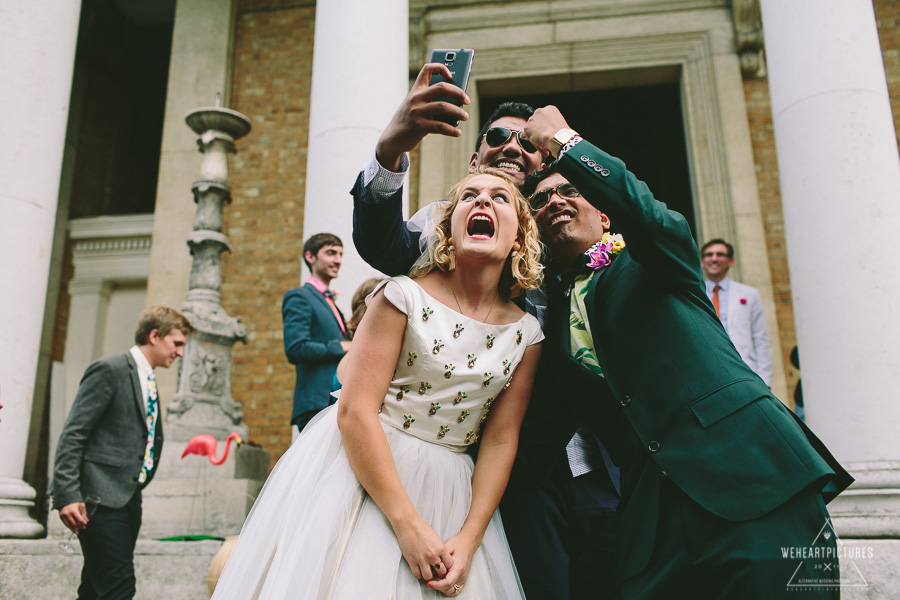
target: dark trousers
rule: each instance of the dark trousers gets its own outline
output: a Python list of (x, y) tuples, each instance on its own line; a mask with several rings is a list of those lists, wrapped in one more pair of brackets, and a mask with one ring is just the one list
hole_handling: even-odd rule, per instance
[(134, 597), (136, 590), (136, 581), (134, 569), (134, 552), (142, 518), (141, 492), (138, 488), (126, 505), (121, 508), (98, 507), (84, 530), (78, 536), (84, 559), (81, 581), (78, 591), (78, 600), (129, 600)]
[[(835, 537), (826, 526), (829, 517), (820, 493), (813, 490), (805, 490), (775, 510), (754, 520), (737, 522), (721, 519), (700, 507), (667, 478), (661, 478), (658, 522), (652, 555), (648, 564), (639, 574), (621, 583), (622, 598), (643, 600), (676, 598), (737, 600), (784, 599), (836, 599), (840, 597), (838, 562)], [(803, 558), (798, 552), (811, 548), (818, 557)]]
[(565, 460), (561, 460), (551, 476), (535, 486), (508, 489), (500, 506), (500, 513), (526, 597), (541, 600), (605, 600), (618, 598), (614, 566), (615, 498), (610, 496), (609, 483), (605, 473), (593, 472), (573, 478)]

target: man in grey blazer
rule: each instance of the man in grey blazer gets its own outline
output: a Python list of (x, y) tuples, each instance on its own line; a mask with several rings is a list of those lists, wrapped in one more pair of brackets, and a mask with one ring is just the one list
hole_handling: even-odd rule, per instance
[(705, 279), (707, 294), (716, 309), (717, 314), (741, 357), (754, 372), (771, 388), (773, 375), (771, 351), (765, 316), (760, 295), (757, 289), (730, 279), (727, 273), (735, 261), (733, 246), (722, 239), (717, 238), (707, 242), (701, 249), (701, 261)]
[[(99, 359), (87, 367), (58, 443), (51, 489), (54, 509), (58, 509), (61, 521), (78, 536), (84, 560), (78, 599), (131, 599), (136, 592), (133, 556), (141, 520), (141, 490), (152, 479), (161, 454), (163, 437), (154, 368), (169, 367), (183, 352), (188, 336), (195, 330), (187, 318), (175, 309), (163, 306), (152, 306), (141, 313), (135, 333), (135, 345), (126, 353)], [(89, 495), (98, 496), (101, 501), (90, 516), (83, 500)]]

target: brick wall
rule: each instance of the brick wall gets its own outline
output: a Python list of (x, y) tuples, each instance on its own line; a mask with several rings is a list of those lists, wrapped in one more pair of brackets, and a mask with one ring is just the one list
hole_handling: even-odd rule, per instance
[[(789, 355), (796, 343), (796, 338), (789, 272), (785, 242), (783, 217), (770, 97), (767, 78), (744, 80), (744, 90), (759, 196), (767, 247), (768, 257), (780, 336), (779, 341), (789, 390), (792, 394), (798, 378), (798, 371), (789, 363)], [(782, 399), (792, 403), (793, 398)], [(773, 345), (777, 342), (771, 339)]]
[(890, 98), (891, 102), (895, 131), (900, 146), (900, 0), (875, 0), (873, 4), (875, 11)]
[(293, 2), (273, 0), (241, 0), (237, 10), (231, 107), (251, 118), (254, 130), (238, 143), (238, 154), (233, 158), (230, 179), (233, 201), (225, 210), (225, 230), (236, 252), (223, 255), (223, 305), (230, 314), (241, 318), (250, 331), (250, 344), (236, 344), (233, 354), (232, 395), (243, 407), (251, 438), (272, 454), (272, 465), (291, 444), (289, 425), (295, 372), (284, 356), (280, 306), (284, 293), (300, 283), (304, 198), (315, 13), (314, 2)]

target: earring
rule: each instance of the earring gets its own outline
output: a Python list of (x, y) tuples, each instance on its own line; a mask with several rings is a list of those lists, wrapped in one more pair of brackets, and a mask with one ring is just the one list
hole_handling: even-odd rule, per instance
[(512, 247), (513, 251), (516, 252), (520, 251), (522, 246), (521, 245), (518, 241), (515, 241)]

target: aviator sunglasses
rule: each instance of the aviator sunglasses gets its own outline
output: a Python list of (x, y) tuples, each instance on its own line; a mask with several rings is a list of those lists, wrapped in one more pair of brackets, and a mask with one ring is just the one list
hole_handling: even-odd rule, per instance
[(533, 214), (536, 214), (546, 206), (554, 193), (558, 194), (561, 198), (569, 200), (580, 197), (580, 193), (575, 186), (568, 182), (564, 182), (556, 186), (532, 194), (529, 198), (529, 204)]
[(506, 127), (496, 126), (487, 130), (484, 136), (484, 141), (491, 147), (498, 147), (508, 143), (514, 133), (520, 147), (528, 153), (534, 153), (538, 151), (536, 147), (528, 140), (523, 131), (512, 130)]

